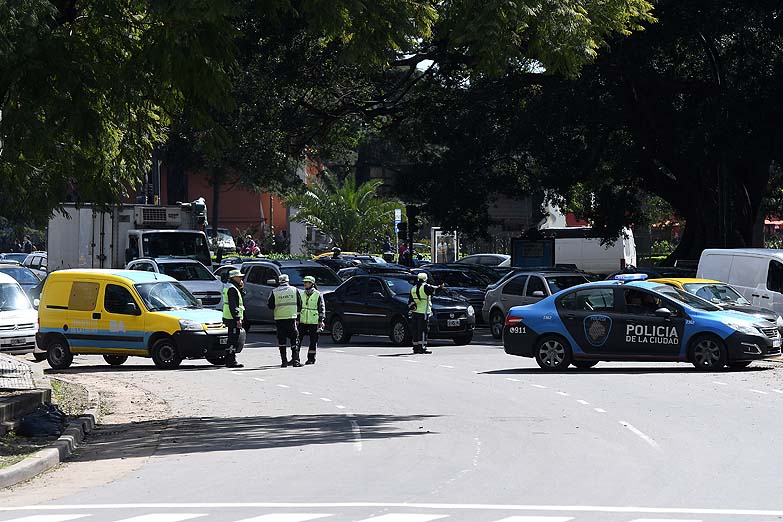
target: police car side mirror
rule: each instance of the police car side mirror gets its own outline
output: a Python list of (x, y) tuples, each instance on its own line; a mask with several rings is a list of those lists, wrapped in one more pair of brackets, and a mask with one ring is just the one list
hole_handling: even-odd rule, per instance
[(660, 308), (655, 311), (655, 315), (658, 317), (665, 318), (670, 318), (673, 314), (673, 312), (667, 308), (663, 307), (665, 308)]
[(542, 297), (540, 298), (546, 297), (545, 293), (543, 291), (537, 290), (539, 291), (534, 291), (532, 295), (534, 297)]

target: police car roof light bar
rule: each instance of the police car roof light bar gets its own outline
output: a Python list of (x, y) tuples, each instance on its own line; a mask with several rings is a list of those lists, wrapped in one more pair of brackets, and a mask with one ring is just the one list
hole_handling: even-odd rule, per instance
[(614, 279), (620, 281), (624, 282), (637, 281), (643, 281), (648, 278), (647, 274), (619, 274), (614, 276)]

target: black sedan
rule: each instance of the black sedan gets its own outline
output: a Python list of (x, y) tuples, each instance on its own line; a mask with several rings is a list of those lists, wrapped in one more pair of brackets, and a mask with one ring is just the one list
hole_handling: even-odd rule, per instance
[(454, 297), (461, 297), (474, 307), (476, 310), (480, 310), (483, 306), (487, 286), (495, 281), (478, 272), (469, 268), (455, 267), (452, 265), (430, 264), (415, 270), (417, 272), (423, 272), (427, 273), (429, 283), (435, 285), (445, 284)]
[[(408, 299), (416, 278), (406, 274), (390, 273), (388, 274), (358, 275), (341, 284), (335, 291), (324, 296), (327, 313), (327, 323), (331, 331), (332, 340), (336, 343), (347, 343), (354, 334), (387, 335), (396, 346), (410, 346), (412, 341), (408, 315)], [(433, 298), (433, 316), (430, 320), (428, 339), (452, 339), (455, 344), (460, 345), (468, 344), (472, 341), (475, 322), (475, 309), (462, 299), (455, 299), (436, 294)]]

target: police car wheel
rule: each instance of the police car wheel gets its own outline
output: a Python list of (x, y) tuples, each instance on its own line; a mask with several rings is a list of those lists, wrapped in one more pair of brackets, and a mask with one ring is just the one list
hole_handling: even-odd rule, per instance
[(497, 339), (501, 339), (502, 337), (504, 325), (504, 317), (502, 313), (498, 310), (493, 310), (490, 316), (490, 327), (493, 338)]
[(702, 335), (695, 339), (692, 345), (691, 354), (691, 362), (697, 369), (707, 371), (713, 371), (722, 369), (727, 364), (727, 351), (724, 342), (716, 337), (706, 335)]
[(347, 333), (346, 327), (341, 318), (335, 317), (332, 321), (330, 331), (331, 329), (331, 335), (333, 342), (338, 344), (347, 343), (350, 341), (351, 335)]
[(752, 361), (733, 361), (728, 363), (728, 367), (734, 369), (741, 369), (746, 368), (752, 364)]
[(104, 355), (103, 357), (106, 362), (111, 366), (120, 366), (128, 360), (128, 356), (118, 355)]
[(396, 318), (392, 323), (391, 328), (390, 339), (395, 346), (407, 346), (412, 344), (412, 335), (406, 321), (400, 318)]
[(589, 369), (597, 365), (599, 361), (573, 361), (573, 363), (572, 363), (576, 368), (581, 369)]
[(167, 338), (158, 340), (152, 347), (151, 354), (154, 364), (161, 369), (174, 369), (178, 368), (182, 360), (177, 347), (173, 340)]
[(541, 339), (536, 346), (535, 355), (536, 361), (541, 368), (548, 371), (552, 371), (565, 370), (571, 362), (572, 358), (571, 348), (565, 340), (559, 337), (553, 336), (548, 336)]
[(68, 368), (74, 359), (67, 342), (64, 338), (58, 336), (50, 339), (47, 343), (47, 359), (51, 368), (58, 370)]

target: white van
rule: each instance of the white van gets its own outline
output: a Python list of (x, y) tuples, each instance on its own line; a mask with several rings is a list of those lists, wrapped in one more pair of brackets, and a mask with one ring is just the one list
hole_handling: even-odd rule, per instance
[(637, 260), (637, 255), (633, 232), (627, 228), (623, 229), (621, 236), (612, 244), (602, 245), (600, 239), (589, 237), (592, 230), (588, 227), (567, 227), (563, 228), (542, 228), (540, 231), (543, 236), (555, 238), (555, 264), (574, 264), (581, 270), (589, 273), (602, 274), (608, 274), (619, 271), (629, 266), (636, 266)]
[(771, 309), (779, 314), (783, 314), (783, 250), (763, 249), (705, 249), (701, 255), (697, 271), (697, 278), (712, 279), (728, 283), (738, 290), (748, 300), (755, 306)]

